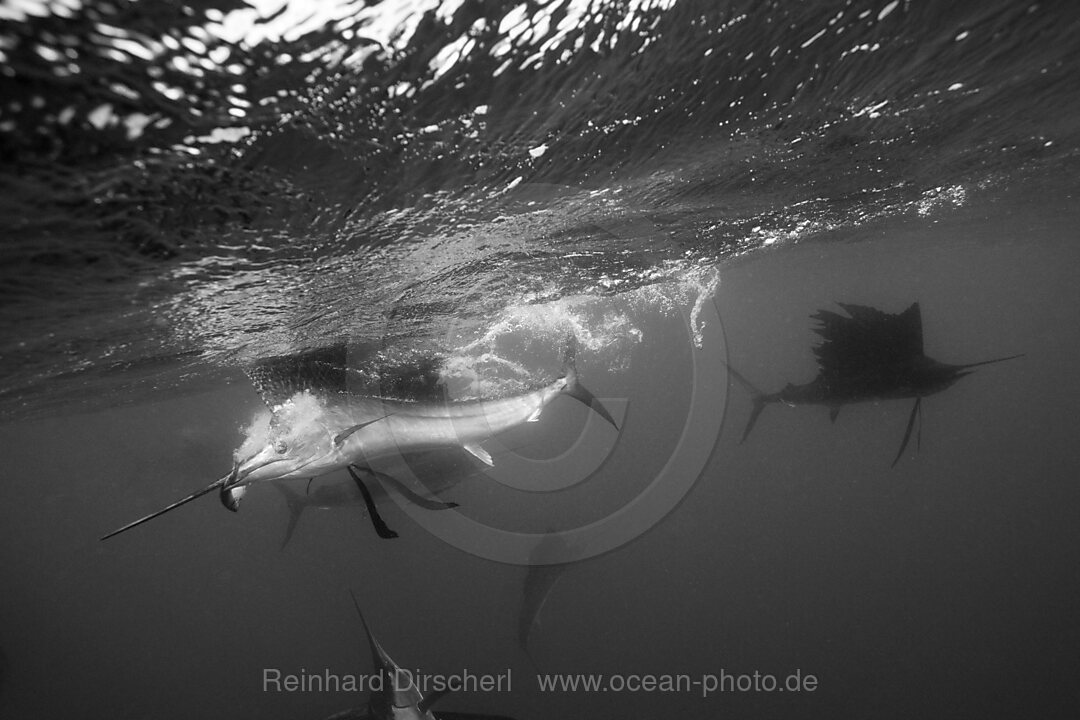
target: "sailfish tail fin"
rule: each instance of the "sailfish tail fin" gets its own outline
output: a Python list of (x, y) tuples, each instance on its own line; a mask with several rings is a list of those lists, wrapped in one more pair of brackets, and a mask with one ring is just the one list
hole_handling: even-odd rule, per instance
[(753, 405), (752, 410), (743, 434), (740, 440), (740, 445), (745, 441), (753, 428), (759, 416), (764, 409), (767, 403), (763, 395), (758, 394), (753, 397)]
[(299, 521), (300, 517), (306, 506), (303, 497), (293, 490), (280, 482), (276, 482), (272, 484), (282, 493), (290, 513), (288, 524), (279, 550), (284, 550), (290, 542)]
[(751, 413), (739, 443), (745, 442), (761, 413), (769, 402), (768, 396), (751, 383), (737, 371), (725, 362), (723, 363), (733, 377), (751, 393), (753, 405)]
[(618, 430), (618, 425), (612, 416), (599, 400), (586, 388), (581, 383), (576, 368), (575, 358), (576, 354), (576, 338), (570, 334), (564, 354), (564, 375), (566, 382), (563, 392), (589, 407)]

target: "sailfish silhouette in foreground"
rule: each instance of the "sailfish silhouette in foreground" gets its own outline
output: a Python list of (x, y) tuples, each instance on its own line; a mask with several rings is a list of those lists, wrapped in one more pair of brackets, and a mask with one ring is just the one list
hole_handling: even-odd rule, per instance
[[(416, 683), (416, 674), (402, 668), (391, 658), (372, 634), (354, 594), (353, 599), (370, 648), (376, 673), (372, 683), (372, 691), (365, 707), (346, 710), (330, 716), (327, 720), (513, 720), (507, 717), (495, 715), (444, 711), (433, 712), (432, 707), (443, 697), (454, 689), (449, 687), (453, 678), (435, 676), (431, 678), (436, 686), (429, 694), (423, 695)], [(497, 689), (502, 690), (501, 677)], [(507, 681), (509, 689), (509, 675), (505, 675)]]
[(761, 392), (732, 367), (728, 366), (730, 373), (753, 395), (753, 408), (740, 442), (745, 441), (763, 409), (770, 403), (781, 402), (789, 405), (816, 404), (829, 406), (830, 420), (834, 421), (843, 405), (857, 402), (911, 398), (915, 399), (901, 444), (892, 465), (896, 465), (908, 445), (917, 417), (920, 421), (917, 448), (921, 440), (921, 399), (941, 391), (972, 372), (971, 368), (1020, 357), (1016, 355), (960, 365), (942, 363), (924, 355), (921, 312), (917, 301), (899, 314), (890, 314), (868, 306), (838, 303), (848, 316), (821, 309), (811, 317), (821, 323), (815, 330), (823, 339), (814, 350), (819, 366), (818, 376), (809, 383), (797, 386), (790, 383), (780, 391), (770, 394)]

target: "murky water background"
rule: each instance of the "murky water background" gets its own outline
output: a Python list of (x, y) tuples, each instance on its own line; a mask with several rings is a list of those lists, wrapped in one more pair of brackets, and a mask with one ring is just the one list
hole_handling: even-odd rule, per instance
[[(679, 3), (446, 6), (331, 4), (315, 19), (242, 20), (240, 4), (54, 6), (50, 12), (5, 5), (0, 38), (0, 219), (5, 237), (0, 274), (0, 436), (8, 473), (0, 491), (0, 714), (4, 717), (322, 717), (360, 702), (347, 694), (262, 692), (262, 669), (363, 672), (369, 659), (347, 592), (355, 589), (379, 638), (399, 663), (433, 672), (514, 672), (513, 693), (447, 697), (444, 708), (527, 718), (725, 713), (742, 716), (898, 717), (955, 715), (1072, 717), (1077, 709), (1076, 553), (1076, 291), (1077, 12), (1059, 4), (829, 3)], [(444, 458), (463, 478), (443, 493), (472, 517), (534, 531), (598, 518), (641, 491), (674, 446), (693, 390), (686, 367), (693, 334), (768, 392), (814, 377), (812, 313), (842, 300), (897, 311), (920, 302), (928, 355), (954, 363), (1025, 352), (1025, 358), (984, 368), (924, 403), (921, 447), (889, 469), (911, 406), (904, 401), (846, 407), (831, 425), (823, 408), (768, 407), (746, 444), (737, 443), (751, 403), (739, 385), (729, 388), (723, 433), (689, 496), (653, 529), (615, 551), (568, 567), (550, 594), (530, 647), (542, 672), (815, 674), (815, 693), (540, 693), (516, 635), (525, 568), (484, 561), (440, 542), (387, 502), (384, 516), (402, 537), (379, 542), (360, 506), (306, 511), (286, 548), (280, 549), (289, 511), (272, 487), (252, 492), (236, 516), (207, 499), (102, 545), (97, 537), (222, 475), (260, 402), (242, 373), (250, 361), (345, 340), (360, 348), (355, 370), (369, 380), (436, 356), (453, 398), (508, 396), (553, 377), (567, 328), (576, 330), (583, 379), (598, 396), (627, 399), (627, 418), (602, 475), (570, 499), (511, 497), (459, 458)], [(584, 409), (556, 402), (534, 431), (511, 438), (537, 457), (556, 453), (586, 420)], [(717, 308), (724, 324), (687, 325), (702, 297)]]

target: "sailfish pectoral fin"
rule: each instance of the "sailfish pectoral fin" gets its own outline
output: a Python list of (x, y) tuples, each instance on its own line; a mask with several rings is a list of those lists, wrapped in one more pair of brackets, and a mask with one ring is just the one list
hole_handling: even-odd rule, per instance
[(921, 451), (921, 433), (923, 425), (922, 413), (921, 408), (921, 402), (917, 403), (918, 411), (918, 429), (916, 437), (916, 447), (917, 451)]
[(369, 469), (370, 472), (379, 480), (393, 486), (401, 495), (414, 504), (424, 509), (436, 511), (450, 509), (460, 506), (455, 502), (446, 502), (421, 495), (408, 487), (403, 483), (390, 475)]
[(490, 453), (477, 443), (467, 443), (462, 446), (466, 451), (481, 462), (489, 467), (493, 467), (494, 463)]
[(379, 513), (373, 498), (369, 490), (354, 469), (355, 466), (351, 465), (346, 468), (359, 488), (373, 526), (378, 536), (383, 539), (390, 539), (397, 538), (398, 534), (387, 526)]
[(829, 418), (831, 423), (835, 423), (841, 408), (842, 407), (837, 405), (830, 407)]
[[(920, 415), (921, 401), (921, 397), (917, 397), (908, 421), (903, 439), (898, 452), (890, 467), (895, 467), (902, 456), (905, 449), (910, 439), (916, 418)], [(920, 425), (920, 436), (921, 434), (921, 423)]]

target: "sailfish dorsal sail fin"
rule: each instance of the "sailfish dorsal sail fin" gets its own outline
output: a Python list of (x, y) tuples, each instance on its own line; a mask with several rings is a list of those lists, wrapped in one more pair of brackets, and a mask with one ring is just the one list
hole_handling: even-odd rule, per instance
[(887, 313), (872, 307), (845, 303), (837, 303), (846, 312), (847, 316), (827, 310), (819, 310), (813, 317), (821, 323), (815, 330), (823, 340), (814, 350), (823, 376), (852, 378), (866, 372), (877, 372), (883, 367), (908, 362), (923, 355), (923, 341), (920, 305), (916, 302), (900, 313)]
[(348, 350), (346, 344), (336, 344), (330, 346), (306, 350), (293, 354), (267, 358), (259, 361), (246, 370), (247, 376), (266, 405), (273, 409), (299, 392), (307, 391), (320, 396), (347, 392), (346, 362)]
[(348, 341), (259, 360), (246, 370), (247, 376), (267, 406), (273, 409), (301, 391), (321, 397), (338, 394), (348, 394), (355, 397), (380, 397), (408, 401), (441, 402), (446, 400), (445, 388), (441, 383), (442, 359), (430, 354), (423, 354), (400, 361), (379, 361), (379, 346), (371, 342)]
[(914, 302), (905, 310), (896, 316), (896, 338), (899, 352), (908, 357), (920, 356), (924, 355), (923, 342), (923, 331), (920, 308), (918, 302)]

